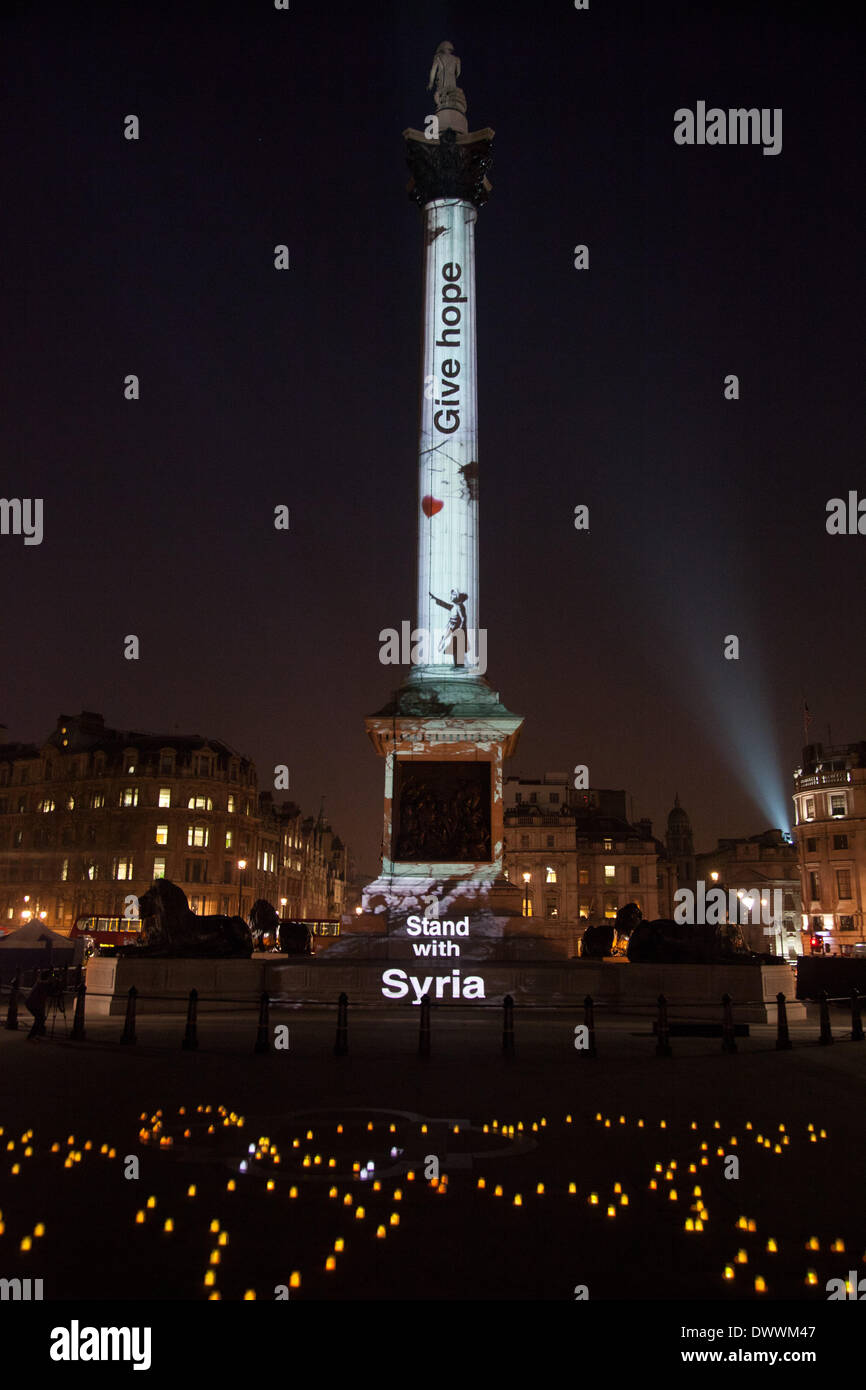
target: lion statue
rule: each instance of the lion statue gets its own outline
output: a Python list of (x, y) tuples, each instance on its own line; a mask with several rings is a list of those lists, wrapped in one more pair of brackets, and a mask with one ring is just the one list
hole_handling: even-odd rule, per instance
[(158, 879), (139, 899), (139, 910), (142, 923), (141, 944), (121, 949), (120, 954), (131, 956), (145, 955), (154, 956), (223, 958), (229, 957), (248, 958), (252, 955), (253, 945), (251, 933), (247, 923), (237, 916), (198, 916), (190, 910), (186, 895), (180, 887), (165, 879)]

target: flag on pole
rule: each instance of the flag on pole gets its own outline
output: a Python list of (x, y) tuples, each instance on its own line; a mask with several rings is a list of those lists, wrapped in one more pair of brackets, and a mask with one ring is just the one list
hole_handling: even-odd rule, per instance
[(803, 716), (804, 740), (808, 741), (808, 732), (809, 726), (813, 721), (813, 716), (809, 710), (805, 697), (803, 698)]

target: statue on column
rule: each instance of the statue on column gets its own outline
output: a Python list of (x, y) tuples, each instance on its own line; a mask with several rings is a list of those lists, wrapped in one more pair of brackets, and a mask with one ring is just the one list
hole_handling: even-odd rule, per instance
[(464, 93), (457, 83), (461, 73), (461, 63), (459, 58), (454, 52), (453, 44), (449, 41), (444, 41), (438, 46), (431, 68), (427, 91), (433, 90), (437, 111), (452, 110), (465, 114), (467, 105)]

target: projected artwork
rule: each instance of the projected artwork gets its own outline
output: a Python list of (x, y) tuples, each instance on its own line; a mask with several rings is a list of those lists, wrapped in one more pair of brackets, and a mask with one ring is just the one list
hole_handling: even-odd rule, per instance
[(413, 760), (397, 761), (395, 769), (395, 859), (404, 862), (488, 862), (491, 858), (491, 829), (490, 762), (461, 763)]
[[(429, 667), (439, 667), (449, 662), (451, 639), (458, 627), (478, 626), (478, 458), (475, 343), (474, 232), (476, 209), (464, 199), (436, 198), (425, 206), (425, 312), (422, 376), (430, 386), (422, 401), (419, 448), (421, 469), (420, 497), (418, 625), (431, 631), (437, 627), (435, 606), (451, 608), (447, 638), (430, 652)], [(472, 595), (468, 616), (466, 605)]]
[[(451, 588), (448, 601), (441, 599), (430, 593), (430, 597), (439, 607), (448, 611), (447, 625), (438, 642), (438, 652), (443, 653), (452, 651), (456, 663), (462, 664), (462, 657), (466, 649), (466, 602), (468, 595)], [(458, 634), (463, 634), (461, 641), (456, 641)]]

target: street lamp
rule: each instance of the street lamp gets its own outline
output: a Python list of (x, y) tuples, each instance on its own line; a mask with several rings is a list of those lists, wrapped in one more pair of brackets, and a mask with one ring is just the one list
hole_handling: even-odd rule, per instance
[(529, 886), (531, 879), (531, 873), (525, 871), (522, 876), (524, 883), (524, 908), (523, 915), (528, 918), (530, 915)]
[(239, 873), (239, 885), (238, 908), (238, 916), (242, 917), (242, 900), (243, 872), (246, 867), (247, 862), (244, 858), (237, 861)]

